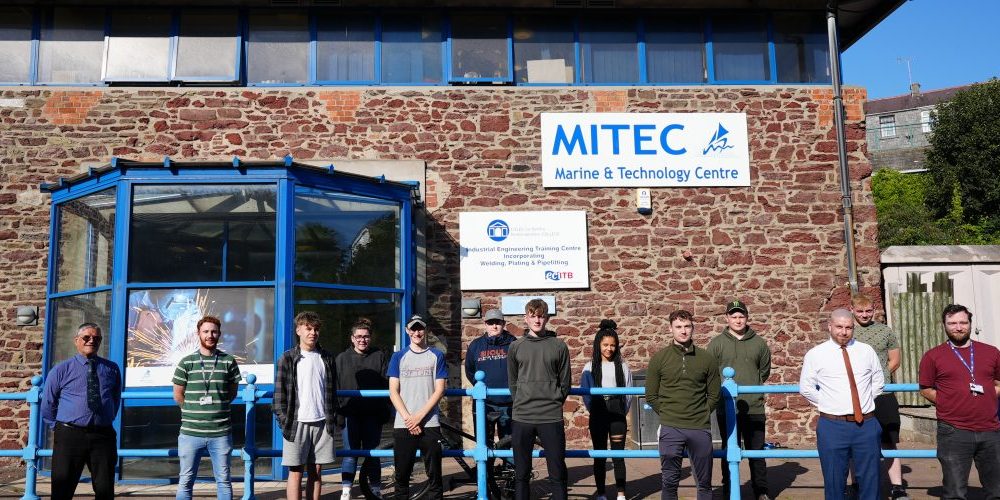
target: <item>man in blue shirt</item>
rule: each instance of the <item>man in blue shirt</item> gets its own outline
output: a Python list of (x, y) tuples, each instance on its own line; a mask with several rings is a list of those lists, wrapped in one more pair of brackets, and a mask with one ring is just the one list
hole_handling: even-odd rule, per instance
[[(472, 341), (467, 348), (464, 364), (465, 372), (469, 382), (474, 384), (476, 371), (483, 370), (486, 376), (484, 381), (489, 388), (508, 388), (507, 359), (510, 346), (517, 338), (505, 329), (506, 321), (500, 310), (492, 309), (485, 313), (486, 332)], [(487, 422), (486, 429), (488, 442), (492, 443), (494, 438), (503, 439), (511, 434), (511, 411), (512, 401), (509, 396), (490, 396), (486, 402)]]
[(54, 438), (52, 464), (52, 499), (72, 499), (85, 464), (89, 467), (95, 499), (114, 499), (114, 473), (117, 460), (117, 438), (113, 424), (120, 406), (122, 386), (121, 371), (117, 364), (97, 355), (103, 337), (101, 328), (93, 323), (80, 324), (73, 342), (79, 354), (58, 364), (51, 369), (45, 382), (41, 404), (41, 412), (44, 422), (54, 429)]

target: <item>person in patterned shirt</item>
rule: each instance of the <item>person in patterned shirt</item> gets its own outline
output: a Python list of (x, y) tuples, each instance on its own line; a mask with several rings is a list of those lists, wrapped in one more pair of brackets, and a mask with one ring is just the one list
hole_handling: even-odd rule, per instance
[(180, 500), (190, 500), (200, 460), (205, 453), (210, 456), (217, 488), (217, 499), (228, 500), (232, 498), (232, 491), (229, 462), (232, 449), (230, 402), (235, 398), (241, 377), (235, 357), (218, 349), (218, 344), (221, 334), (221, 320), (211, 316), (205, 316), (197, 322), (197, 332), (200, 344), (198, 350), (183, 358), (178, 364), (173, 376), (173, 398), (181, 408), (181, 426), (178, 441), (178, 454), (180, 461), (180, 468), (176, 498)]
[[(901, 355), (899, 340), (896, 334), (886, 325), (874, 320), (875, 309), (873, 299), (861, 294), (853, 295), (850, 309), (855, 321), (855, 339), (869, 345), (875, 350), (882, 368), (886, 383), (891, 383), (893, 374), (900, 367)], [(882, 428), (881, 447), (886, 450), (895, 450), (899, 441), (900, 421), (899, 406), (895, 393), (885, 392), (875, 398), (875, 414)], [(885, 459), (888, 463), (887, 470), (891, 485), (890, 495), (892, 499), (901, 499), (908, 498), (903, 482), (900, 458)]]

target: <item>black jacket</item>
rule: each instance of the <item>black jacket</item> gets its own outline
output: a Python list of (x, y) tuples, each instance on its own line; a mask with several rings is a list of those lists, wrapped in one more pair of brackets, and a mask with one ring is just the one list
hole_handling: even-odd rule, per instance
[[(336, 356), (336, 362), (338, 370), (338, 385), (340, 390), (388, 390), (388, 379), (386, 375), (390, 354), (376, 347), (371, 347), (365, 354), (358, 354), (352, 347)], [(387, 423), (391, 416), (390, 403), (388, 398), (339, 397), (339, 413), (345, 416), (364, 416), (378, 419), (380, 423)]]

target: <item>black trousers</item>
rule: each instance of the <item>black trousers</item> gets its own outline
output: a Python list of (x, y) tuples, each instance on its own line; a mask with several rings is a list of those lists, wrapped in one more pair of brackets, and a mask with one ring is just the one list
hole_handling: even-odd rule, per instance
[(443, 499), (442, 466), (442, 450), (440, 442), (442, 436), (439, 427), (424, 427), (422, 432), (418, 435), (414, 435), (406, 428), (397, 428), (393, 430), (394, 444), (393, 454), (395, 465), (396, 498), (400, 500), (408, 500), (410, 481), (416, 457), (416, 452), (418, 448), (423, 457), (426, 473), (431, 486), (425, 498), (436, 499)]
[[(736, 434), (738, 443), (743, 450), (760, 450), (764, 448), (765, 438), (766, 417), (762, 415), (738, 414), (736, 420)], [(752, 488), (755, 496), (769, 494), (765, 460), (760, 458), (748, 459), (749, 463)], [(726, 499), (729, 495), (730, 483), (728, 462), (721, 458), (723, 483)], [(727, 425), (725, 412), (719, 411), (717, 415), (719, 427), (725, 440)]]
[(539, 439), (544, 450), (549, 478), (555, 485), (551, 498), (555, 500), (565, 500), (568, 495), (568, 474), (565, 459), (565, 431), (563, 422), (536, 424), (525, 423), (514, 420), (512, 424), (512, 449), (514, 457), (515, 473), (515, 500), (531, 500), (530, 484), (532, 468), (532, 454), (535, 437)]
[(54, 438), (52, 463), (52, 500), (73, 499), (84, 465), (89, 468), (95, 499), (114, 499), (114, 476), (117, 459), (117, 437), (113, 428), (74, 428), (58, 423), (54, 427)]
[[(621, 437), (620, 441), (610, 440), (610, 450), (624, 450), (627, 427), (625, 415), (595, 411), (590, 414), (589, 428), (594, 450), (607, 450), (610, 437)], [(606, 458), (594, 459), (593, 469), (597, 493), (604, 494), (606, 490)], [(626, 483), (626, 470), (623, 458), (613, 458), (614, 474), (618, 494), (623, 494)]]

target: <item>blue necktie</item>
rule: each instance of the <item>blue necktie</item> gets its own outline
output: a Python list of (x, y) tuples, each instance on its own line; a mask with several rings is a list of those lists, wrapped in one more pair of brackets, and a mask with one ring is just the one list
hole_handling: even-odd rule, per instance
[(87, 383), (87, 403), (90, 410), (95, 414), (99, 414), (101, 409), (100, 386), (97, 371), (97, 365), (96, 361), (88, 358), (87, 363), (89, 367), (89, 371)]

